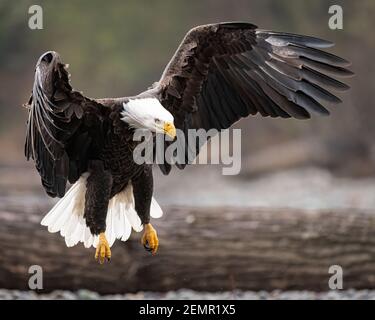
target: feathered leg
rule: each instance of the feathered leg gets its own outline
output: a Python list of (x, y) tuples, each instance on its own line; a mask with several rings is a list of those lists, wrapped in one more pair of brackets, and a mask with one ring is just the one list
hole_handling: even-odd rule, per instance
[(111, 256), (111, 251), (107, 240), (104, 233), (106, 229), (106, 219), (109, 201), (112, 185), (112, 177), (109, 171), (104, 170), (103, 163), (100, 161), (91, 161), (89, 169), (90, 174), (87, 180), (87, 186), (85, 201), (85, 214), (86, 223), (93, 235), (99, 235), (99, 242), (97, 245), (95, 257), (102, 264), (105, 259), (110, 260)]
[(135, 201), (135, 209), (137, 213), (140, 218), (145, 230), (141, 240), (146, 250), (151, 252), (152, 254), (156, 253), (158, 249), (159, 243), (156, 230), (153, 227), (150, 222), (150, 210), (152, 198), (153, 190), (153, 184), (152, 167), (147, 165), (136, 177), (132, 178), (133, 192), (134, 197)]

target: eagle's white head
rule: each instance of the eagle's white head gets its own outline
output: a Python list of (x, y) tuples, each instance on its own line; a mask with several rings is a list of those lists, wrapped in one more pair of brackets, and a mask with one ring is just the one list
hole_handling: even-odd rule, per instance
[(172, 114), (162, 106), (158, 99), (154, 98), (137, 98), (133, 99), (130, 99), (127, 103), (123, 103), (123, 110), (121, 114), (122, 116), (121, 120), (125, 121), (130, 126), (134, 128), (147, 129), (153, 132), (166, 134), (172, 138), (175, 138), (176, 134), (176, 130), (174, 124), (174, 118)]

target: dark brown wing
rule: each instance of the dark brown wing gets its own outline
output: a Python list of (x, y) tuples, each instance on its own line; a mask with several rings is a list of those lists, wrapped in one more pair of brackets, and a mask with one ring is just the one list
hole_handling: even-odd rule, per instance
[[(304, 119), (310, 118), (311, 113), (326, 115), (330, 113), (321, 103), (338, 103), (342, 101), (328, 90), (342, 91), (348, 89), (347, 85), (326, 74), (339, 77), (353, 75), (345, 67), (349, 65), (346, 60), (320, 50), (332, 46), (331, 42), (311, 37), (261, 30), (249, 23), (231, 22), (196, 27), (188, 32), (164, 72), (157, 86), (160, 102), (175, 116), (175, 126), (185, 132), (189, 129), (226, 129), (242, 117), (259, 113), (263, 116)], [(170, 172), (170, 166), (162, 164), (161, 168), (164, 173)]]
[(100, 148), (101, 140), (103, 136), (103, 116), (106, 111), (102, 105), (85, 97), (80, 93), (73, 90), (69, 82), (69, 75), (64, 64), (62, 64), (59, 55), (55, 52), (48, 52), (39, 59), (36, 68), (32, 95), (27, 105), (29, 111), (25, 147), (25, 155), (28, 160), (32, 158), (41, 177), (43, 186), (49, 195), (62, 197), (65, 193), (66, 184), (68, 180), (73, 184), (87, 168), (88, 158), (95, 156), (95, 151)]

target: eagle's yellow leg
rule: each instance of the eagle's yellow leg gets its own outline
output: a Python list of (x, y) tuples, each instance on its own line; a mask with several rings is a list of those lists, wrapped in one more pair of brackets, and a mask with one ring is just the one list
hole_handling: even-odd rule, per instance
[(153, 255), (155, 255), (158, 249), (159, 243), (156, 230), (153, 227), (150, 223), (144, 225), (145, 230), (143, 235), (141, 241), (146, 250), (150, 251)]
[(97, 246), (95, 255), (95, 259), (100, 261), (98, 262), (101, 264), (103, 264), (106, 258), (109, 261), (111, 257), (111, 252), (110, 247), (104, 233), (102, 231), (99, 236), (99, 241)]

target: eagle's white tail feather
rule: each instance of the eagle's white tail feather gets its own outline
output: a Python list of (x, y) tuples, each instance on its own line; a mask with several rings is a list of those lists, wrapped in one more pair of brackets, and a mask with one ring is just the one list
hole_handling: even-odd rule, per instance
[[(64, 197), (58, 201), (58, 202), (42, 220), (41, 224), (48, 227), (48, 231), (53, 233), (58, 231), (65, 239), (66, 244), (69, 248), (75, 245), (81, 241), (87, 249), (92, 246), (96, 247), (98, 243), (98, 237), (91, 234), (90, 230), (86, 225), (84, 215), (84, 211), (86, 188), (86, 182), (88, 177), (88, 173), (84, 173), (80, 178), (68, 191)], [(126, 241), (130, 236), (132, 228), (139, 233), (143, 228), (141, 221), (134, 208), (134, 202), (133, 189), (130, 183), (127, 188), (112, 198), (109, 202), (106, 221), (106, 228), (105, 235), (111, 247), (117, 238)], [(160, 218), (163, 213), (159, 205), (153, 197), (152, 199), (150, 213), (151, 217), (156, 218)]]
[(155, 218), (159, 218), (162, 217), (163, 213), (162, 209), (161, 208), (157, 202), (153, 197), (152, 200), (151, 204), (150, 213), (151, 217)]
[(64, 207), (64, 209), (68, 209), (72, 210), (73, 206), (73, 200), (76, 190), (78, 186), (78, 183), (72, 186), (63, 198), (59, 200), (59, 201), (52, 209), (44, 218), (42, 221), (42, 225), (48, 226), (48, 231), (53, 233), (59, 231), (61, 225), (65, 225), (66, 221), (70, 216), (71, 215), (64, 214), (66, 215), (56, 214), (56, 212), (60, 207)]

